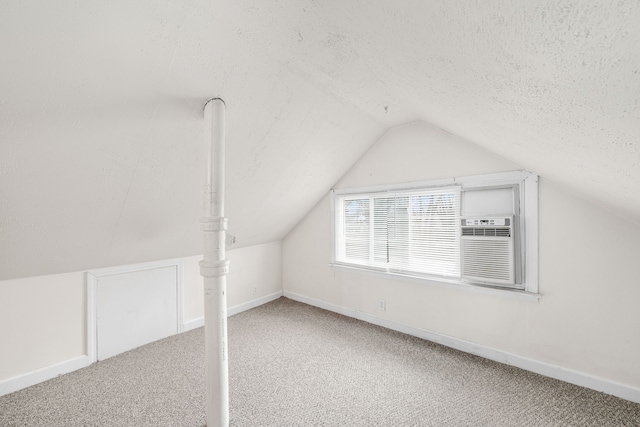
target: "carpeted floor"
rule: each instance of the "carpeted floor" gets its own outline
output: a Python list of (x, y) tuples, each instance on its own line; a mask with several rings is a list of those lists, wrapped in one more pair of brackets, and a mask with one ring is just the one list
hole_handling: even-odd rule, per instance
[[(554, 380), (286, 299), (282, 298), (273, 302), (229, 318), (230, 419), (232, 426), (604, 426), (640, 426), (640, 405), (587, 389)], [(205, 424), (204, 365), (204, 330), (200, 329), (156, 342), (69, 374), (0, 398), (0, 426), (155, 426), (201, 426)]]

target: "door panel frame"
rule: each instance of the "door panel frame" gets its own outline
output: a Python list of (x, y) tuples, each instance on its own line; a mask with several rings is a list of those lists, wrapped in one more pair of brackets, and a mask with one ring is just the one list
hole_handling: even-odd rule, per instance
[(183, 259), (172, 259), (159, 261), (98, 269), (87, 272), (87, 277), (86, 298), (87, 302), (86, 309), (86, 353), (91, 363), (97, 362), (97, 348), (98, 344), (97, 339), (97, 291), (98, 279), (102, 277), (120, 274), (136, 272), (167, 267), (176, 267), (176, 280), (177, 292), (176, 297), (177, 305), (176, 309), (177, 317), (177, 334), (184, 332), (183, 308), (184, 306), (184, 263)]

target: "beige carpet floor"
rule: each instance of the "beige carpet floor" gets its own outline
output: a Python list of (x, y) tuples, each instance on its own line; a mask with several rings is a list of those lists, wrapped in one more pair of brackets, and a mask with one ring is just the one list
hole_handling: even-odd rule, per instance
[[(551, 379), (286, 299), (282, 298), (273, 302), (229, 318), (230, 419), (232, 426), (621, 426), (640, 426), (640, 405), (601, 393)], [(0, 426), (119, 426), (203, 426), (205, 422), (204, 369), (204, 330), (200, 329), (159, 341), (21, 391), (0, 398)]]

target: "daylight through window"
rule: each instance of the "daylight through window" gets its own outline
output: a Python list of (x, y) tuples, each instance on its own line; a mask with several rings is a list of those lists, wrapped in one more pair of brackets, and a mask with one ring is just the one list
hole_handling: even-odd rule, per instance
[(457, 278), (460, 274), (460, 187), (448, 187), (446, 188), (432, 189), (338, 196), (336, 200), (336, 261), (345, 263), (365, 266), (386, 271), (404, 273), (413, 273)]
[(333, 224), (333, 243), (332, 266), (416, 279), (453, 285), (469, 285), (522, 291), (537, 295), (537, 176), (524, 170), (483, 175), (450, 178), (433, 181), (372, 187), (334, 190), (332, 194)]

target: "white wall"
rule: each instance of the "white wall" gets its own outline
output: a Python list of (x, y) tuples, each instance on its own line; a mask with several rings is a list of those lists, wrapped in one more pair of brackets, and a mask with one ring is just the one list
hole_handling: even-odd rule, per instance
[[(283, 241), (283, 283), (285, 294), (291, 293), (332, 306), (393, 322), (513, 355), (598, 379), (640, 390), (640, 341), (637, 334), (640, 329), (640, 261), (640, 228), (566, 191), (541, 177), (539, 187), (539, 282), (542, 298), (536, 302), (475, 293), (420, 283), (397, 281), (330, 268), (330, 213), (329, 196), (325, 197)], [(433, 179), (514, 170), (517, 166), (462, 140), (424, 124), (417, 124), (389, 131), (334, 187), (340, 188)], [(378, 309), (378, 299), (386, 299), (386, 312)]]
[[(0, 281), (0, 383), (0, 395), (33, 383), (32, 378), (45, 379), (57, 371), (63, 373), (86, 365), (87, 355), (86, 308), (86, 272), (77, 272), (67, 274), (43, 276)], [(236, 312), (258, 304), (282, 292), (282, 250), (280, 241), (227, 251), (227, 257), (231, 263), (227, 278), (228, 294), (228, 307)], [(184, 257), (184, 298), (183, 317), (185, 325), (198, 326), (202, 324), (203, 308), (202, 279), (197, 265), (202, 256)]]
[(33, 370), (74, 358), (85, 353), (86, 303), (85, 275), (81, 273), (64, 274), (0, 281), (0, 347), (0, 381)]
[[(227, 251), (227, 258), (230, 262), (230, 269), (227, 278), (227, 304), (229, 308), (239, 306), (253, 300), (267, 296), (282, 291), (282, 246), (280, 241), (236, 249)], [(198, 264), (202, 256), (185, 258), (184, 271), (185, 279), (184, 296), (185, 294), (184, 312), (185, 322), (191, 322), (202, 318), (204, 314), (203, 307), (203, 283)]]

